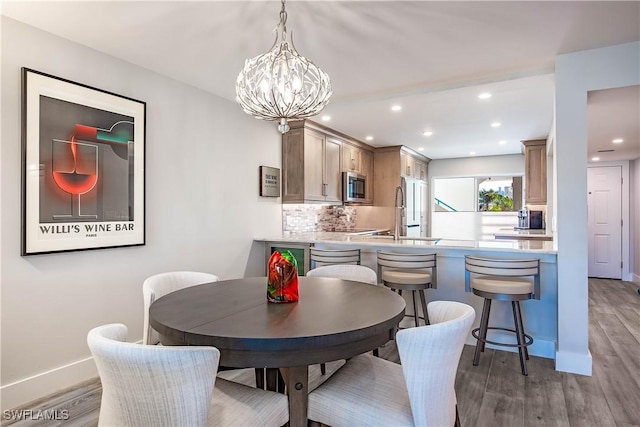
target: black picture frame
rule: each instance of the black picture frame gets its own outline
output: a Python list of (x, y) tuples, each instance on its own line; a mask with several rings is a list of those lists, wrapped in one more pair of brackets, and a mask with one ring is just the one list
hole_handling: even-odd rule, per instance
[(21, 256), (60, 252), (145, 245), (145, 161), (146, 139), (146, 103), (141, 101), (23, 67), (22, 72), (22, 225)]

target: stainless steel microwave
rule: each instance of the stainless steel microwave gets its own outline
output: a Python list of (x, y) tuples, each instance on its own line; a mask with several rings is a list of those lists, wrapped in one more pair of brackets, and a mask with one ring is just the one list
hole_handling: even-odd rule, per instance
[(343, 202), (365, 202), (366, 196), (366, 178), (365, 176), (350, 172), (343, 172)]

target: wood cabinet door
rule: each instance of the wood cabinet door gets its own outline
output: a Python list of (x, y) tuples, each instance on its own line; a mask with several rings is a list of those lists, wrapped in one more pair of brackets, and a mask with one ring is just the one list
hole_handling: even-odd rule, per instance
[(332, 138), (326, 138), (325, 142), (324, 157), (324, 181), (325, 185), (324, 196), (325, 194), (324, 200), (328, 202), (342, 202), (342, 167), (341, 158), (342, 144), (339, 140)]
[(361, 173), (361, 150), (358, 148), (353, 146), (346, 143), (342, 143), (342, 170), (348, 172)]
[(524, 141), (525, 147), (525, 203), (530, 204), (546, 204), (546, 145), (544, 139), (540, 143), (533, 141)]
[(308, 129), (304, 129), (304, 200), (315, 201), (325, 201), (324, 191), (323, 167), (325, 136), (321, 133)]
[(366, 177), (365, 198), (365, 203), (369, 204), (373, 204), (374, 192), (374, 173), (373, 169), (374, 161), (374, 156), (373, 152), (366, 150), (361, 150), (361, 171), (360, 173)]
[(304, 199), (304, 175), (304, 134), (303, 129), (293, 129), (283, 135), (282, 142), (282, 202), (296, 202), (301, 203)]

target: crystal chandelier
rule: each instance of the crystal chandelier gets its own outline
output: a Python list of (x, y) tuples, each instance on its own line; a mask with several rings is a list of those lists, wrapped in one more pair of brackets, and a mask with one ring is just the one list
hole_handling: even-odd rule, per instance
[(279, 120), (278, 130), (284, 134), (290, 129), (287, 121), (304, 119), (318, 114), (327, 104), (332, 93), (329, 76), (312, 62), (297, 53), (292, 38), (287, 40), (285, 1), (283, 0), (275, 43), (269, 51), (246, 61), (244, 68), (238, 75), (236, 83), (236, 99), (246, 113), (259, 119), (272, 121)]

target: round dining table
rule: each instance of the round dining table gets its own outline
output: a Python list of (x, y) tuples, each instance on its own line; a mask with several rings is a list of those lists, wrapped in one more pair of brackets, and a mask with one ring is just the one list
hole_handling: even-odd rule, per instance
[(149, 312), (150, 324), (160, 334), (163, 345), (192, 345), (217, 347), (220, 352), (220, 366), (240, 368), (280, 368), (287, 388), (291, 427), (306, 427), (307, 421), (308, 365), (349, 358), (373, 350), (393, 338), (397, 326), (405, 315), (405, 300), (387, 288), (348, 280), (313, 277), (299, 277), (299, 301), (290, 303), (272, 303), (267, 301), (267, 277), (252, 277), (208, 283), (183, 289), (161, 297), (151, 305)]

